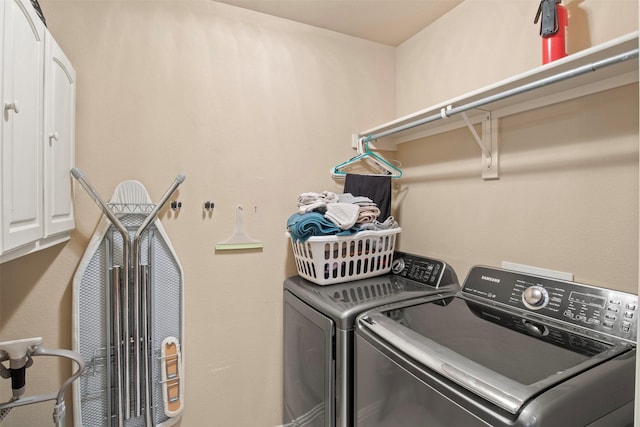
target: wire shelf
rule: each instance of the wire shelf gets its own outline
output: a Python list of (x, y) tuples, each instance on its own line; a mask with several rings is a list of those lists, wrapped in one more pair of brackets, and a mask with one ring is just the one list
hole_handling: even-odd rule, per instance
[(155, 204), (121, 203), (108, 203), (107, 205), (111, 211), (115, 214), (148, 214), (152, 212), (156, 205)]

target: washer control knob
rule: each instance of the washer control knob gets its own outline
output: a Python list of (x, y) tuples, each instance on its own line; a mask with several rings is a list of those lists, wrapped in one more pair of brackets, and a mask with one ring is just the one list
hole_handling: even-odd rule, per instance
[(526, 306), (531, 309), (539, 309), (544, 307), (547, 303), (549, 298), (547, 291), (543, 287), (537, 286), (531, 286), (525, 290), (522, 296), (522, 299), (525, 305)]
[(399, 274), (404, 270), (405, 266), (405, 262), (403, 258), (398, 258), (394, 260), (393, 259), (392, 268), (392, 272), (395, 274)]

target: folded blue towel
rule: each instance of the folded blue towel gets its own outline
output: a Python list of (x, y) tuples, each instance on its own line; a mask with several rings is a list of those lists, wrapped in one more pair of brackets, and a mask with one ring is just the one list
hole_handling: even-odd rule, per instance
[(345, 230), (341, 229), (323, 215), (316, 212), (309, 212), (304, 214), (296, 213), (290, 216), (287, 222), (287, 228), (292, 238), (293, 242), (300, 241), (305, 242), (309, 237), (316, 236), (339, 235), (351, 235), (356, 233), (361, 230), (358, 226)]

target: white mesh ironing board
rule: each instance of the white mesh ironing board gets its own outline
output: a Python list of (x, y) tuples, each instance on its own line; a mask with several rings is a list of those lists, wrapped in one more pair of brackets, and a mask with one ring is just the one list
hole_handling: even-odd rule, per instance
[[(122, 365), (116, 367), (114, 323), (113, 266), (122, 265), (123, 249), (123, 238), (107, 217), (103, 215), (82, 258), (73, 280), (73, 349), (82, 355), (88, 367), (80, 379), (74, 383), (74, 424), (93, 427), (108, 426), (122, 426), (131, 427), (151, 425), (166, 427), (173, 425), (179, 420), (184, 402), (184, 372), (183, 351), (184, 323), (183, 272), (174, 250), (160, 221), (156, 218), (140, 236), (140, 265), (148, 278), (148, 318), (149, 368), (148, 390), (150, 406), (146, 401), (146, 393), (139, 391), (136, 404), (136, 363), (129, 347), (129, 385), (121, 385), (120, 400), (118, 405), (118, 378), (124, 378)], [(109, 205), (132, 238), (147, 216), (152, 202), (144, 186), (136, 181), (125, 181), (116, 188)], [(144, 370), (140, 368), (141, 383), (145, 383)], [(150, 422), (145, 421), (145, 410), (150, 412)], [(130, 289), (127, 295), (129, 302), (134, 301)], [(130, 320), (133, 316), (132, 310), (126, 316)], [(125, 348), (122, 337), (120, 349)], [(136, 342), (133, 334), (129, 342)], [(125, 399), (125, 388), (129, 391)]]

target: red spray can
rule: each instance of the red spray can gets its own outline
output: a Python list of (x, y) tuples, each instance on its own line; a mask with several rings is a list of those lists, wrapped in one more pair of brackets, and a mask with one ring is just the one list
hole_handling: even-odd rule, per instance
[(561, 4), (561, 0), (541, 0), (541, 2), (534, 21), (534, 24), (540, 20), (540, 34), (542, 38), (542, 59), (544, 65), (557, 59), (567, 56), (567, 46), (568, 16), (567, 9)]

